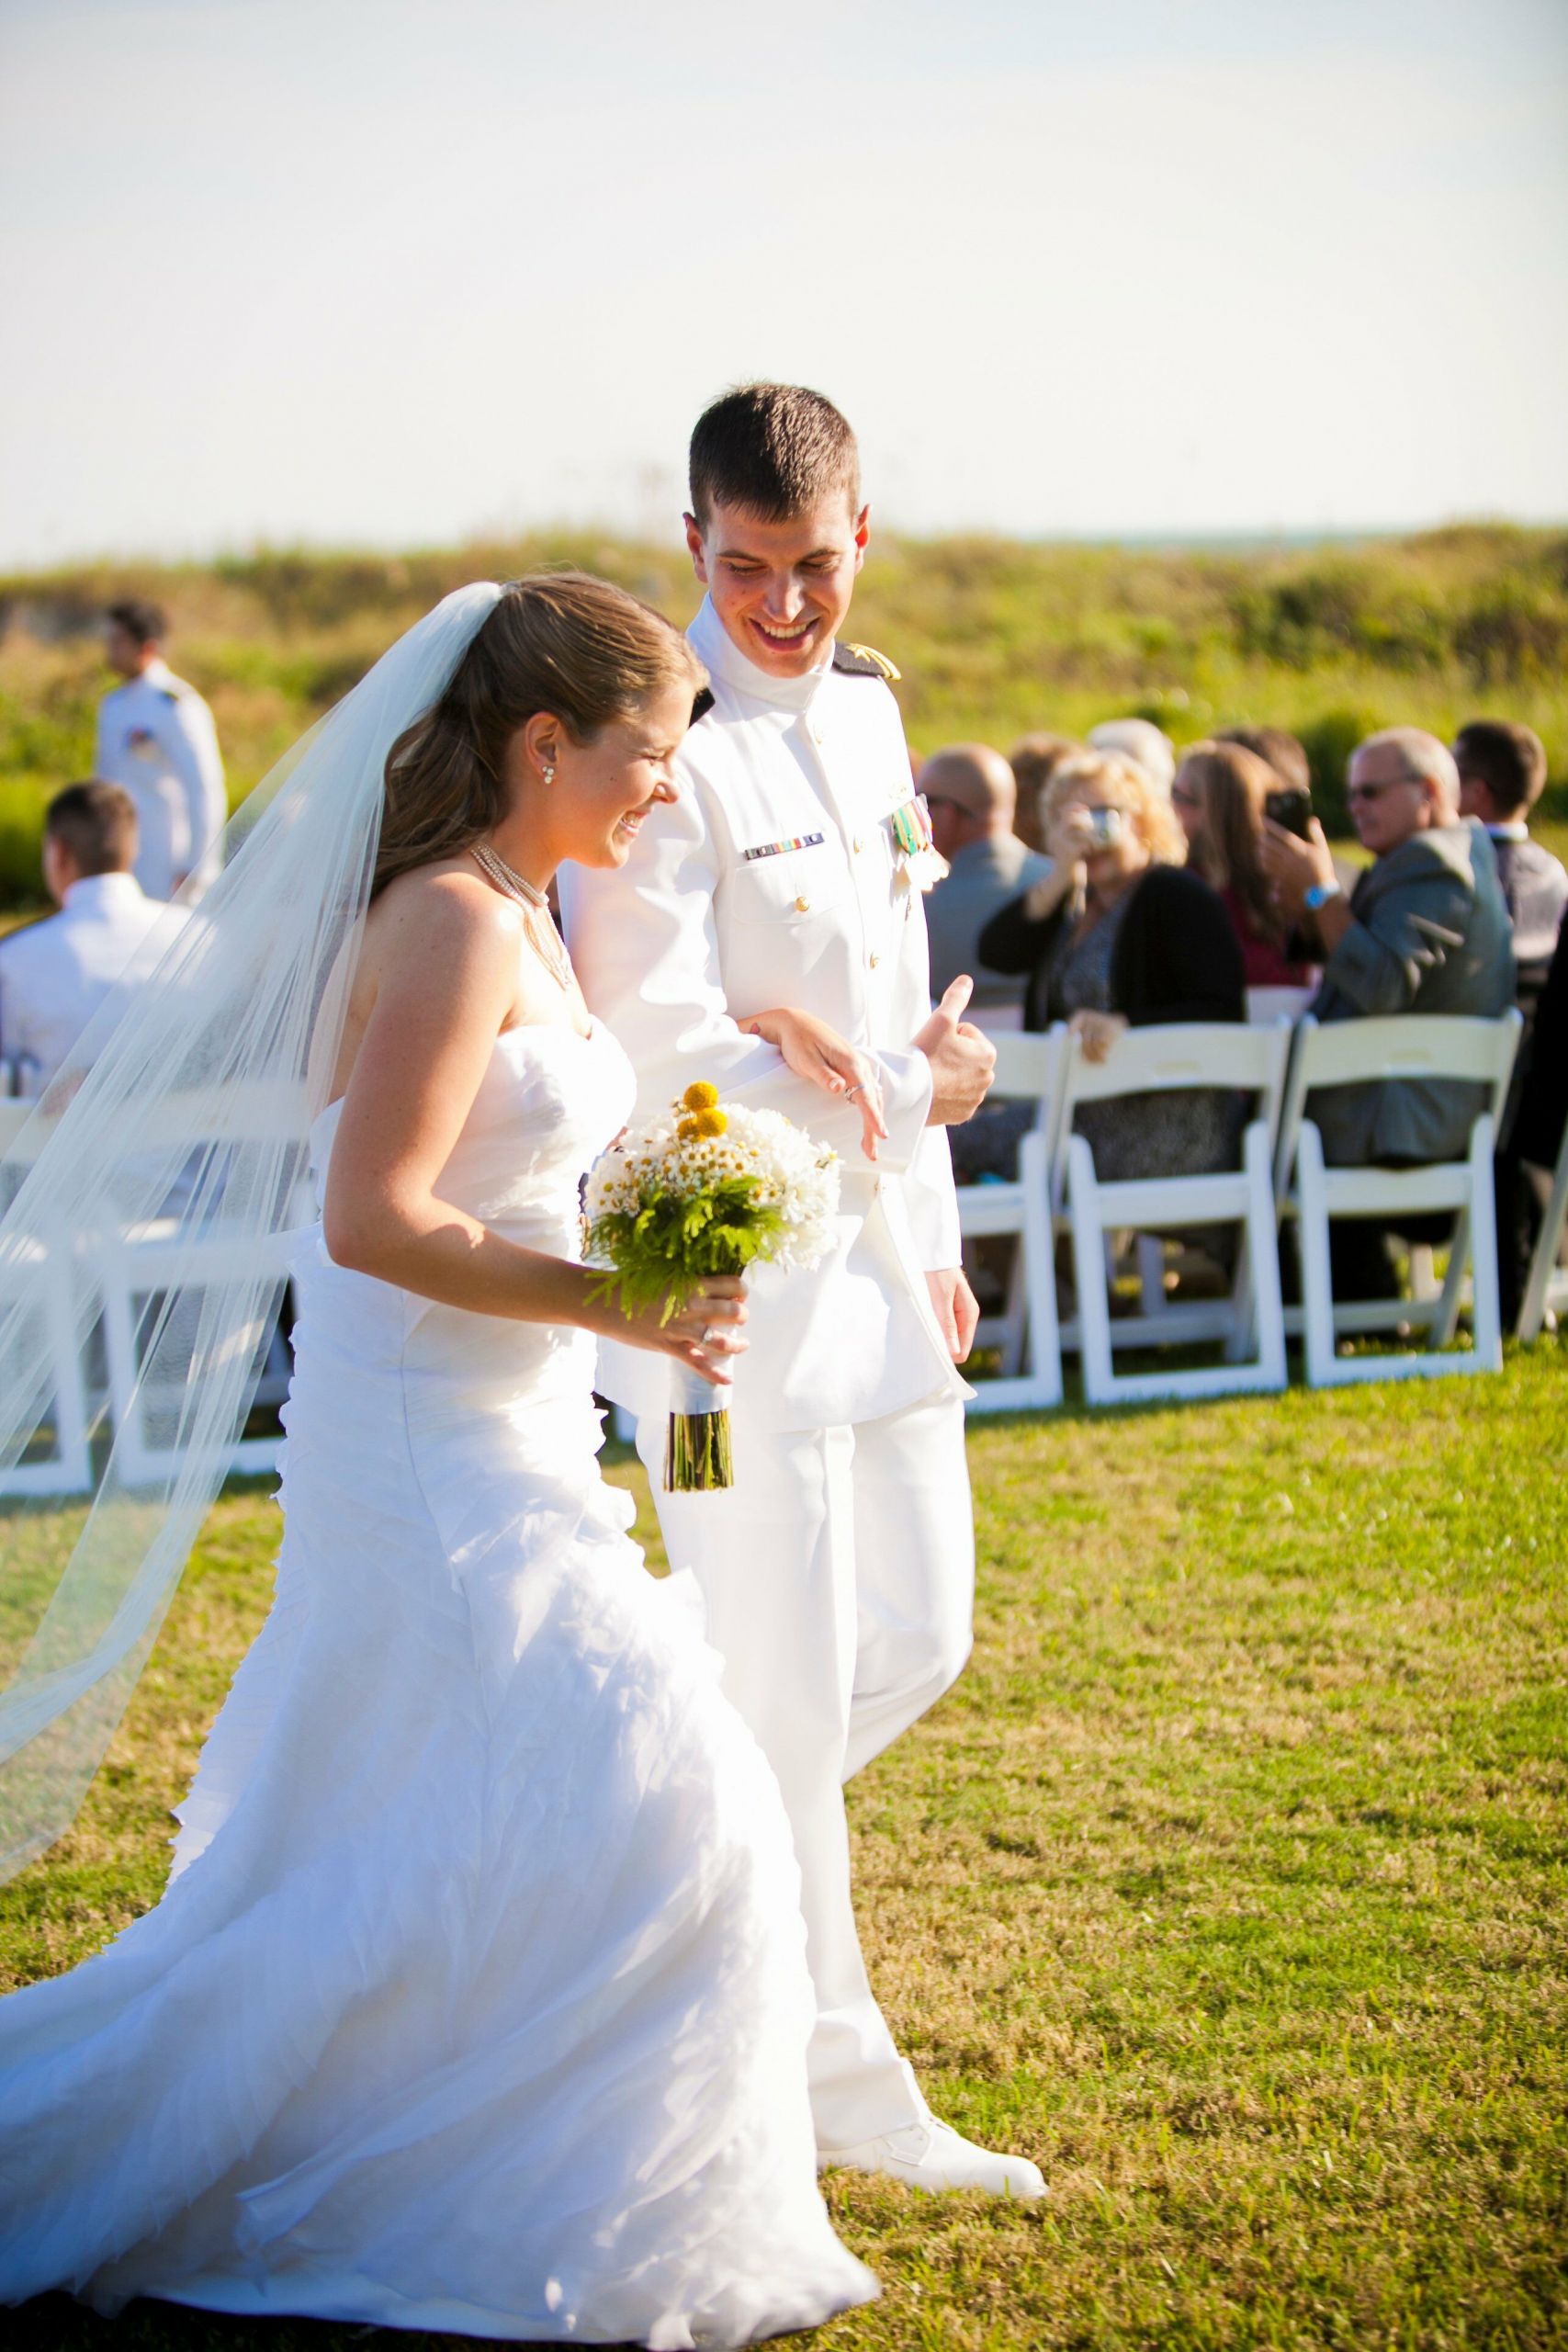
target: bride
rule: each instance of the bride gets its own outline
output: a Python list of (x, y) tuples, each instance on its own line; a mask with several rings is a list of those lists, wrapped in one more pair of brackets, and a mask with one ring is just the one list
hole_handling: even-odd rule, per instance
[[(196, 1035), (223, 1023), (223, 955), (292, 858), (292, 897), (330, 894), (361, 860), (367, 904), (314, 933), (308, 997), (310, 1158), (321, 1219), (294, 1238), (297, 1310), (276, 1604), (213, 1729), (184, 1806), (166, 1895), (96, 1960), (0, 2002), (0, 2299), (67, 2287), (107, 2312), (140, 2294), (238, 2314), (288, 2313), (513, 2339), (730, 2346), (818, 2323), (876, 2291), (834, 2235), (818, 2191), (804, 2059), (813, 2013), (790, 1832), (767, 1765), (721, 1691), (682, 1577), (655, 1583), (626, 1536), (630, 1503), (598, 1477), (592, 1333), (610, 1329), (721, 1380), (744, 1343), (741, 1284), (712, 1280), (684, 1311), (627, 1326), (579, 1262), (579, 1179), (628, 1114), (634, 1074), (609, 1034), (590, 1021), (545, 902), (558, 861), (616, 865), (670, 776), (702, 676), (683, 638), (647, 606), (597, 580), (568, 574), (459, 592), (393, 649), (306, 752), (276, 824), (265, 818), (204, 909), (208, 943), (151, 986)], [(829, 1032), (773, 1013), (770, 1034), (829, 1087), (866, 1075)], [(68, 1117), (130, 1085), (136, 1057), (116, 1032)], [(96, 1668), (52, 1661), (50, 1706), (79, 1706)], [(231, 1216), (250, 1198), (230, 1151), (220, 1206)], [(366, 786), (350, 809), (343, 746), (358, 742)], [(260, 1057), (284, 1022), (282, 995), (250, 1050)]]

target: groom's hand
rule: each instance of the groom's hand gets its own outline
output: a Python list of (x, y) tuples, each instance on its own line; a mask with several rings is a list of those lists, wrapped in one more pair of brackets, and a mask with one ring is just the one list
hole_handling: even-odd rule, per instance
[(973, 978), (963, 975), (949, 985), (933, 1014), (913, 1041), (915, 1048), (925, 1055), (932, 1071), (932, 1093), (927, 1125), (960, 1125), (974, 1115), (989, 1090), (996, 1061), (995, 1048), (979, 1029), (961, 1018), (973, 991)]
[(962, 1363), (971, 1351), (979, 1317), (978, 1304), (961, 1269), (928, 1271), (926, 1278), (934, 1313), (953, 1363)]

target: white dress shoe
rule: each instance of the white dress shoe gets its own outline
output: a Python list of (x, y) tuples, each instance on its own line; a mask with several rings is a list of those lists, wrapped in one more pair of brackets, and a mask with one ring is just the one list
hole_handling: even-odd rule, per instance
[(872, 2174), (883, 2174), (926, 2191), (979, 2188), (993, 2194), (1033, 2200), (1048, 2195), (1047, 2184), (1038, 2167), (1023, 2157), (993, 2152), (967, 2141), (948, 2125), (931, 2117), (886, 2134), (844, 2149), (823, 2149), (818, 2155), (818, 2168), (841, 2167)]

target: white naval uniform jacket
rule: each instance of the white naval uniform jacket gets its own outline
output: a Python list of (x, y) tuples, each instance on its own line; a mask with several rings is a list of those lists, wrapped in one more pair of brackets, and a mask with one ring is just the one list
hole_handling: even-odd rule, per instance
[[(679, 802), (650, 810), (623, 869), (562, 868), (561, 899), (569, 944), (588, 1003), (625, 1046), (638, 1074), (637, 1118), (660, 1112), (694, 1080), (711, 1080), (725, 1099), (779, 1110), (839, 1152), (841, 1167), (840, 1207), (832, 1255), (810, 1273), (754, 1267), (749, 1278), (750, 1346), (736, 1368), (749, 1416), (781, 1430), (873, 1419), (942, 1393), (965, 1396), (931, 1309), (924, 1272), (960, 1264), (958, 1221), (945, 1130), (927, 1127), (931, 1070), (911, 1042), (931, 1013), (923, 900), (889, 821), (914, 792), (898, 707), (874, 670), (825, 667), (800, 680), (773, 680), (739, 652), (706, 600), (689, 634), (710, 675), (713, 705), (691, 729), (678, 759)], [(857, 1112), (791, 1072), (775, 1048), (739, 1032), (738, 1019), (784, 1004), (817, 1013), (880, 1061), (889, 1136), (874, 1168), (863, 1157)], [(609, 1341), (601, 1346), (600, 1389), (637, 1414), (668, 1409), (669, 1363), (653, 1353)]]
[(66, 889), (62, 910), (0, 941), (0, 1090), (32, 1098), (41, 1094), (67, 1060), (78, 1038), (113, 991), (130, 988), (152, 967), (187, 918), (185, 911), (146, 898), (130, 874), (117, 872), (79, 878)]
[(218, 844), (228, 817), (223, 769), (211, 712), (197, 690), (175, 676), (161, 660), (153, 660), (142, 673), (104, 696), (98, 711), (94, 774), (126, 789), (136, 805), (141, 840), (133, 874), (147, 897), (164, 900), (173, 896), (178, 876), (197, 874), (203, 888), (216, 874)]

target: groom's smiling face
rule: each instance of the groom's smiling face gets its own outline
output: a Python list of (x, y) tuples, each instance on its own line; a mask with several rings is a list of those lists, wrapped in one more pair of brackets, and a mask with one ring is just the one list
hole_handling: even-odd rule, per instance
[(764, 520), (745, 509), (716, 503), (704, 526), (688, 514), (685, 531), (697, 579), (705, 584), (729, 639), (760, 670), (777, 678), (799, 678), (822, 663), (849, 608), (868, 537), (868, 508), (854, 514), (845, 494), (835, 492), (809, 509), (780, 520)]

